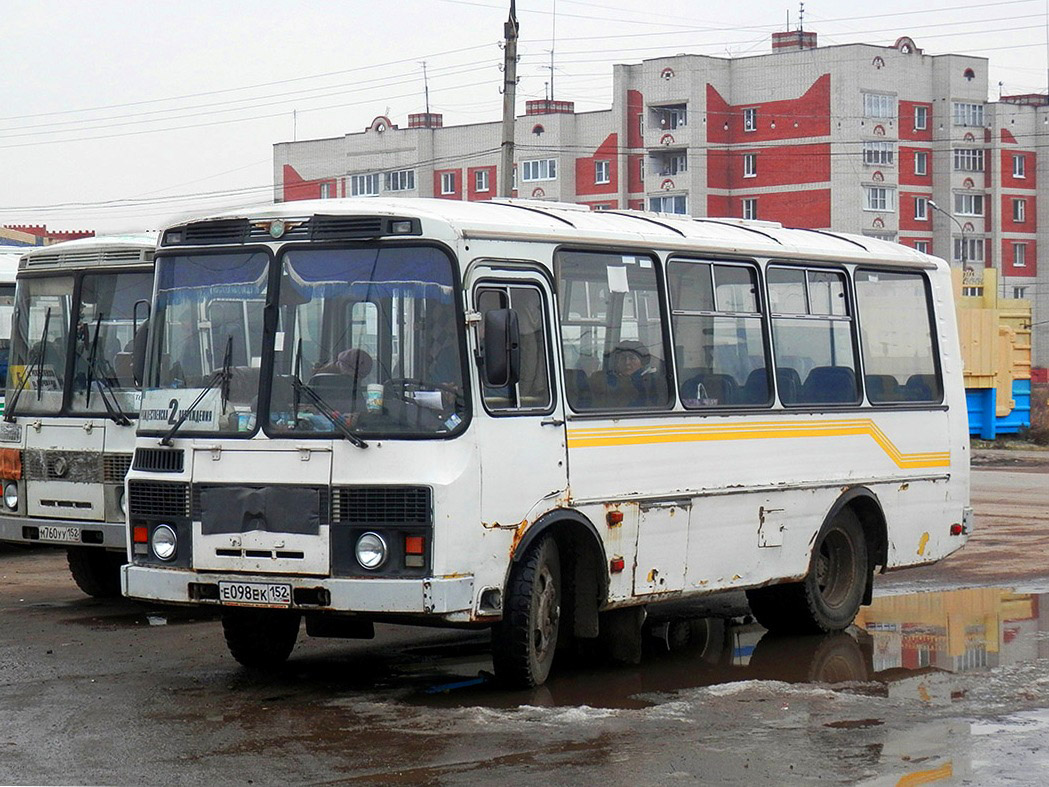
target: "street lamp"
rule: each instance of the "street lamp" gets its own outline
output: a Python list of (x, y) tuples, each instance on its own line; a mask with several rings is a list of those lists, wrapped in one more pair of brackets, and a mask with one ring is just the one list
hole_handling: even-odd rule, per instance
[(965, 228), (963, 224), (951, 214), (943, 209), (930, 199), (926, 203), (936, 211), (946, 216), (958, 226), (961, 234), (961, 261), (964, 271), (967, 261), (967, 246), (965, 236)]

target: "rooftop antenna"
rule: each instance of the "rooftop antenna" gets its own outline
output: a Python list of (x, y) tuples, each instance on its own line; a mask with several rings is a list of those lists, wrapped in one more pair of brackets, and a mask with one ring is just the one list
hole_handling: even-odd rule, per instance
[(799, 2), (799, 24), (798, 31), (802, 33), (804, 29), (803, 25), (804, 19), (804, 2)]
[(554, 58), (556, 46), (556, 0), (553, 0), (552, 17), (552, 30), (551, 39), (550, 62), (550, 100), (554, 101)]
[(429, 103), (428, 84), (426, 61), (421, 61), (421, 63), (424, 81), (425, 109), (427, 117), (427, 123), (429, 123), (430, 107)]
[(297, 110), (293, 110), (293, 141), (297, 141)]

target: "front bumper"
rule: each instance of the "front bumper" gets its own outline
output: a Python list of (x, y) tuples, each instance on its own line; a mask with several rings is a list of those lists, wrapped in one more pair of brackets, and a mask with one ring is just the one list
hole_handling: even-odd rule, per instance
[(216, 604), (220, 602), (192, 598), (190, 584), (216, 584), (221, 581), (256, 582), (289, 584), (294, 588), (312, 589), (323, 588), (330, 594), (330, 603), (323, 606), (293, 604), (292, 608), (308, 611), (327, 611), (384, 614), (383, 613), (446, 616), (471, 612), (474, 593), (473, 577), (409, 579), (339, 579), (277, 575), (260, 575), (201, 573), (188, 570), (126, 565), (122, 568), (122, 591), (130, 598), (181, 603)]
[[(76, 546), (88, 546), (112, 549), (126, 550), (127, 538), (127, 526), (122, 523), (114, 523), (60, 519), (50, 519), (21, 516), (16, 517), (0, 515), (0, 541), (27, 544), (44, 544), (63, 547)], [(47, 537), (47, 528), (57, 528), (65, 532), (67, 528), (79, 528), (80, 540), (55, 540)]]

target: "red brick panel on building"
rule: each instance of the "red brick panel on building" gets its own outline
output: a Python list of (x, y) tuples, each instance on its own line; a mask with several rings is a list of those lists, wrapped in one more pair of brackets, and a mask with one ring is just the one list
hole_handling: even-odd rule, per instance
[[(711, 84), (707, 84), (707, 137), (709, 142), (720, 143), (752, 144), (766, 141), (830, 135), (830, 74), (823, 74), (799, 98), (737, 105), (730, 105)], [(744, 109), (756, 108), (756, 123), (753, 131), (744, 131)]]
[[(613, 132), (607, 136), (591, 157), (576, 158), (575, 166), (576, 193), (581, 196), (601, 194), (616, 194), (618, 190), (618, 135)], [(595, 179), (597, 161), (608, 161), (608, 183), (597, 183)]]
[[(734, 149), (712, 149), (708, 151), (708, 188), (727, 189), (751, 189), (785, 185), (830, 182), (830, 145), (825, 143)], [(751, 177), (744, 177), (744, 161), (747, 154), (755, 155), (756, 174)]]

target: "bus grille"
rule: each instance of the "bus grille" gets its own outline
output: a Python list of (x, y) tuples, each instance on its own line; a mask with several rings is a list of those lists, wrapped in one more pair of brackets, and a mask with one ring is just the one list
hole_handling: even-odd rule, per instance
[(129, 493), (129, 515), (141, 517), (185, 517), (189, 515), (189, 484), (179, 483), (144, 481), (131, 480), (128, 485)]
[(123, 483), (125, 477), (131, 465), (132, 459), (132, 454), (123, 454), (109, 453), (102, 456), (103, 479), (103, 483)]
[(165, 232), (162, 241), (162, 246), (226, 244), (243, 243), (249, 232), (249, 223), (247, 219), (232, 219), (199, 222), (188, 224)]
[(137, 448), (134, 457), (134, 470), (156, 472), (182, 472), (184, 468), (184, 452), (180, 449)]
[[(317, 493), (319, 497), (320, 524), (326, 525), (330, 523), (330, 515), (329, 490), (325, 487), (310, 488)], [(202, 485), (194, 484), (192, 490), (190, 511), (192, 520), (198, 522), (202, 520), (201, 490), (215, 485)], [(280, 490), (280, 485), (265, 485), (267, 489)], [(245, 485), (240, 485), (244, 488), (264, 488)]]
[(432, 507), (430, 487), (392, 487), (348, 487), (333, 489), (333, 505), (332, 518), (333, 522), (374, 525), (411, 523), (430, 524)]

